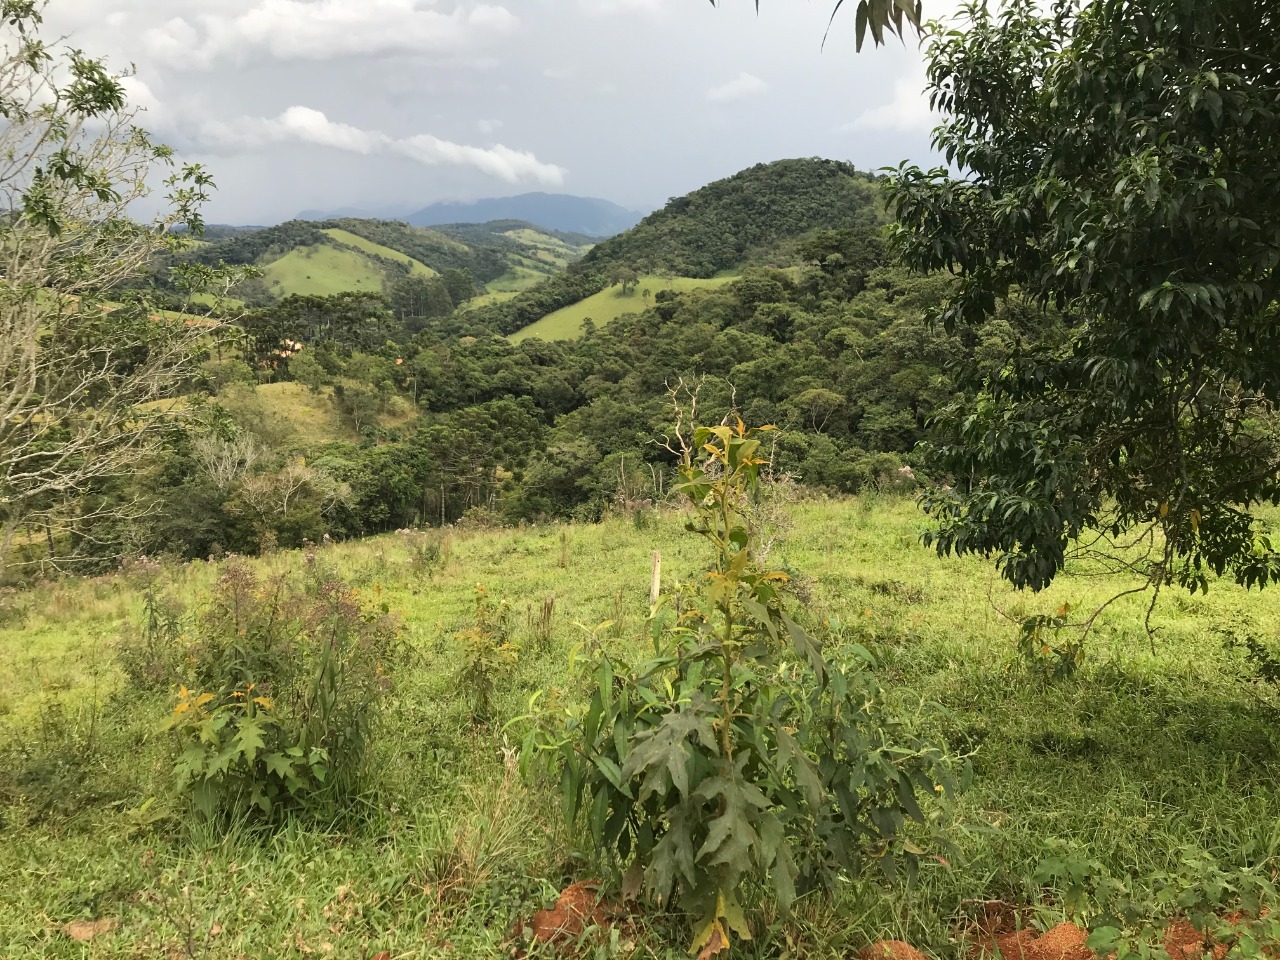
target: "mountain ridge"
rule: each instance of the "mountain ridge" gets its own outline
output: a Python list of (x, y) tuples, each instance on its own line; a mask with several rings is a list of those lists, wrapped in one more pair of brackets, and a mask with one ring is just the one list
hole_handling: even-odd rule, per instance
[(456, 224), (478, 224), (496, 221), (522, 221), (543, 229), (600, 238), (616, 235), (636, 225), (647, 214), (601, 198), (541, 192), (531, 192), (507, 197), (484, 198), (474, 201), (440, 201), (415, 210), (408, 207), (384, 207), (371, 211), (348, 206), (333, 211), (307, 210), (299, 213), (295, 220), (318, 222), (353, 218), (403, 221), (413, 226), (428, 227)]

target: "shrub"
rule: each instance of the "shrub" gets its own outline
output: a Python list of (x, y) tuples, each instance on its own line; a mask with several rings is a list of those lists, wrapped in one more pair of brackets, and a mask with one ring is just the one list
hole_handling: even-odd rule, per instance
[(246, 566), (231, 564), (216, 585), (208, 606), (197, 619), (187, 657), (187, 676), (167, 725), (183, 748), (175, 767), (179, 785), (208, 817), (255, 815), (272, 818), (300, 804), (332, 808), (359, 790), (390, 684), (388, 671), (398, 651), (399, 626), (384, 604), (376, 610), (361, 603), (358, 592), (314, 564), (301, 583), (282, 577), (260, 581)]
[(456, 636), (463, 643), (462, 665), (458, 675), (459, 684), (471, 699), (473, 720), (479, 723), (491, 719), (493, 714), (493, 698), (499, 683), (512, 672), (518, 660), (518, 650), (511, 640), (511, 610), (506, 600), (496, 604), (489, 596), (483, 585), (476, 585), (474, 624)]
[(182, 647), (182, 620), (184, 609), (180, 603), (157, 592), (155, 583), (147, 584), (143, 598), (144, 607), (142, 623), (135, 629), (129, 629), (116, 646), (116, 658), (129, 683), (129, 688), (150, 691), (170, 689), (181, 671), (184, 654)]
[(683, 467), (677, 490), (695, 511), (688, 528), (711, 543), (713, 564), (700, 583), (685, 589), (675, 614), (660, 610), (651, 621), (654, 656), (636, 667), (614, 658), (601, 645), (581, 663), (588, 687), (587, 704), (569, 709), (563, 722), (548, 718), (525, 739), (525, 758), (551, 756), (569, 823), (584, 821), (595, 847), (624, 866), (623, 892), (679, 908), (695, 917), (692, 950), (709, 956), (728, 949), (733, 933), (746, 940), (752, 936), (740, 898), (750, 883), (770, 884), (784, 910), (802, 887), (832, 884), (839, 875), (876, 862), (891, 876), (923, 852), (903, 835), (905, 818), (924, 819), (915, 792), (931, 794), (949, 780), (941, 751), (919, 741), (883, 713), (869, 653), (850, 644), (853, 664), (829, 664), (818, 641), (783, 609), (787, 575), (761, 566), (750, 506), (762, 461), (758, 433), (739, 425), (696, 431), (695, 443), (705, 460)]

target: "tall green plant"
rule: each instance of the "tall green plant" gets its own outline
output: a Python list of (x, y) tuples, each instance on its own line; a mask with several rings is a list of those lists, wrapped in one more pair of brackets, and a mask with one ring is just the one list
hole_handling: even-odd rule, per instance
[(891, 876), (922, 852), (903, 835), (906, 818), (923, 819), (916, 792), (931, 794), (947, 781), (943, 755), (883, 715), (868, 651), (849, 645), (847, 665), (827, 661), (820, 643), (783, 609), (787, 574), (766, 568), (757, 558), (758, 535), (750, 515), (762, 465), (760, 431), (737, 426), (698, 429), (694, 437), (702, 461), (684, 466), (676, 489), (693, 509), (688, 528), (712, 547), (712, 564), (701, 581), (684, 589), (674, 612), (660, 605), (651, 621), (653, 656), (633, 669), (598, 645), (582, 665), (589, 693), (586, 705), (569, 710), (564, 723), (540, 725), (526, 740), (526, 758), (549, 754), (559, 775), (564, 810), (571, 825), (584, 822), (596, 846), (625, 865), (624, 893), (682, 909), (694, 916), (693, 950), (707, 957), (729, 949), (734, 934), (745, 940), (752, 935), (741, 900), (750, 883), (770, 884), (784, 910), (804, 887), (830, 886), (838, 876), (875, 861)]
[(314, 566), (300, 583), (284, 578), (261, 581), (246, 567), (233, 563), (219, 579), (208, 606), (194, 625), (195, 639), (183, 657), (188, 666), (175, 708), (166, 723), (182, 749), (175, 766), (178, 784), (205, 816), (233, 817), (252, 814), (273, 817), (294, 806), (325, 804), (332, 807), (358, 790), (391, 685), (388, 672), (398, 650), (399, 625), (384, 604), (373, 608), (363, 603), (358, 593), (329, 572)]

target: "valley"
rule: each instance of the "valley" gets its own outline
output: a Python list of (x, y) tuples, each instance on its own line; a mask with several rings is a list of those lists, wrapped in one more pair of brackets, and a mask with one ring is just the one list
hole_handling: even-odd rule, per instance
[[(568, 960), (1262, 960), (1280, 951), (1280, 187), (1279, 22), (1274, 4), (1130, 0), (964, 7), (867, 0), (792, 10), (779, 3), (427, 3), (132, 1), (106, 14), (56, 0), (14, 0), (0, 22), (0, 867), (0, 956), (24, 960)], [(828, 54), (810, 62), (790, 29), (812, 22)], [(131, 56), (115, 64), (78, 48), (82, 41)]]

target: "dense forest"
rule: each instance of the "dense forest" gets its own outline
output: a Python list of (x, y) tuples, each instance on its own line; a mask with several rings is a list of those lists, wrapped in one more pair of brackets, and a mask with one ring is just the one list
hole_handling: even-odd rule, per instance
[(872, 179), (846, 164), (821, 158), (761, 164), (677, 199), (644, 219), (637, 227), (597, 245), (569, 269), (508, 301), (477, 311), (471, 319), (501, 334), (511, 334), (556, 310), (579, 301), (605, 288), (626, 271), (706, 278), (748, 263), (763, 265), (792, 262), (794, 240), (815, 229), (844, 229), (880, 222)]
[[(751, 423), (786, 427), (770, 454), (774, 469), (814, 488), (846, 493), (881, 484), (910, 485), (912, 457), (932, 411), (1006, 355), (1011, 344), (1052, 336), (1051, 321), (1007, 314), (957, 339), (926, 325), (925, 316), (950, 290), (947, 276), (912, 277), (892, 265), (878, 224), (876, 184), (828, 161), (788, 161), (755, 168), (676, 201), (630, 232), (599, 245), (578, 265), (513, 301), (531, 309), (549, 289), (601, 283), (606, 268), (689, 270), (700, 274), (740, 267), (738, 279), (716, 289), (658, 293), (643, 309), (600, 327), (588, 321), (578, 340), (507, 342), (508, 316), (495, 308), (453, 309), (476, 295), (468, 270), (451, 270), (422, 283), (424, 297), (349, 293), (326, 297), (293, 296), (245, 315), (239, 337), (209, 355), (187, 427), (173, 430), (152, 469), (101, 488), (77, 507), (92, 514), (101, 498), (147, 498), (154, 504), (153, 523), (104, 530), (82, 522), (76, 542), (58, 547), (76, 556), (116, 557), (122, 549), (190, 557), (370, 534), (422, 523), (453, 523), (468, 516), (508, 522), (560, 518), (597, 519), (614, 506), (659, 498), (673, 453), (654, 442), (672, 429), (675, 402), (697, 402), (704, 421), (735, 412)], [(311, 225), (292, 224), (230, 240), (247, 258), (297, 231), (306, 241)], [(387, 244), (412, 227), (341, 222)]]

